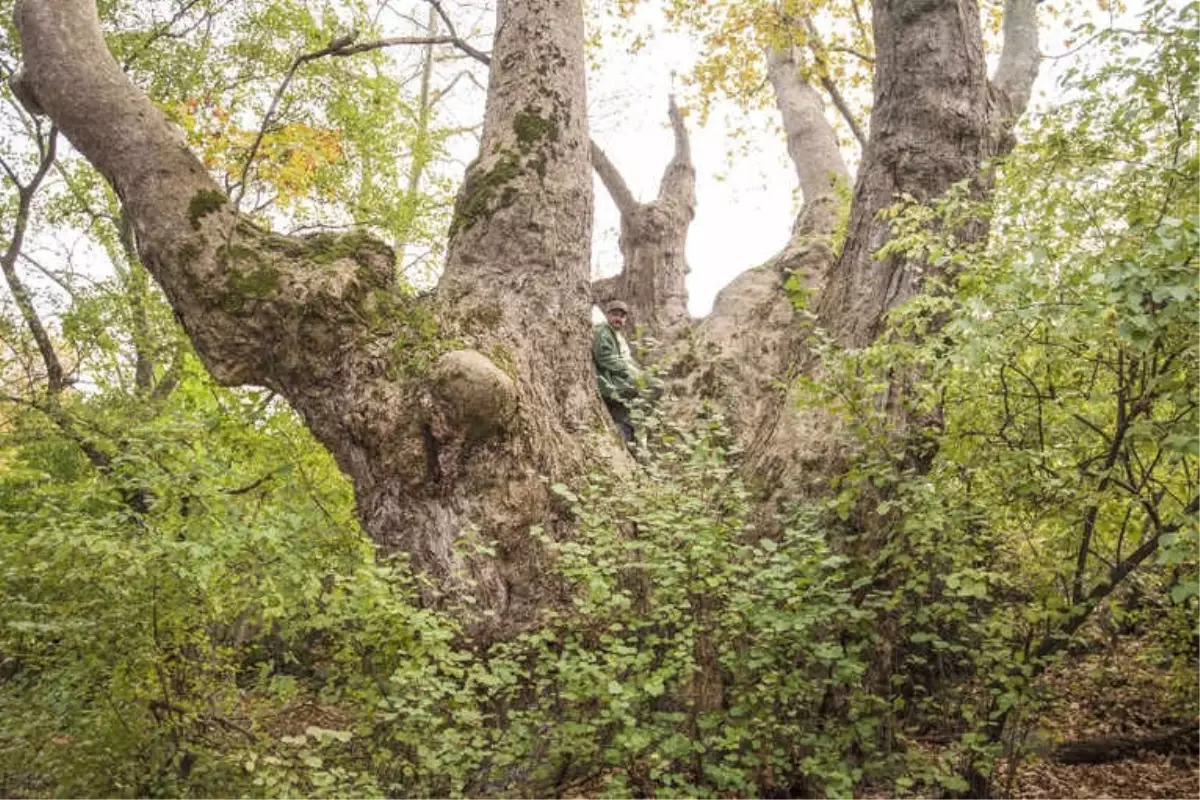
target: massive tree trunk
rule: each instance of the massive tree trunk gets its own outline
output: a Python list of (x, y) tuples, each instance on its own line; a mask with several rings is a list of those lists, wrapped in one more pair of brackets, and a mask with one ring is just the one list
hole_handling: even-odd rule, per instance
[[(19, 0), (16, 14), (27, 62), (13, 89), (30, 108), (44, 111), (113, 184), (132, 223), (141, 259), (160, 284), (211, 373), (224, 384), (265, 384), (288, 399), (354, 482), (362, 525), (386, 549), (403, 551), (429, 580), (429, 595), (464, 594), (478, 609), (525, 620), (540, 597), (538, 558), (526, 533), (529, 523), (551, 518), (542, 476), (567, 477), (596, 455), (584, 453), (589, 431), (604, 429), (588, 360), (589, 252), (591, 201), (580, 6), (540, 0), (501, 1), (482, 145), (458, 197), (445, 272), (437, 293), (414, 299), (394, 290), (392, 251), (365, 236), (280, 237), (239, 215), (158, 111), (133, 87), (106, 51), (91, 0)], [(791, 241), (779, 257), (733, 282), (697, 333), (703, 379), (722, 386), (744, 437), (756, 443), (752, 469), (782, 479), (793, 464), (814, 457), (786, 395), (769, 387), (803, 364), (803, 327), (783, 288), (790, 276), (819, 295), (819, 318), (844, 345), (863, 345), (879, 332), (885, 312), (918, 290), (922, 266), (897, 257), (872, 261), (889, 232), (877, 213), (902, 193), (929, 200), (960, 179), (978, 177), (982, 159), (1011, 145), (1010, 126), (1025, 105), (1037, 63), (1033, 0), (1007, 0), (1004, 50), (995, 82), (986, 78), (975, 0), (875, 0), (876, 99), (844, 249), (835, 266), (829, 240), (845, 169), (816, 92), (800, 80), (790, 52), (771, 53), (770, 71), (806, 202)], [(682, 123), (673, 109), (677, 149), (657, 200), (641, 208), (651, 223), (623, 225), (628, 301), (649, 304), (639, 321), (656, 332), (674, 333), (685, 319), (683, 239), (694, 206), (694, 178)], [(643, 229), (669, 231), (647, 247)], [(495, 540), (498, 559), (476, 547)]]
[(687, 233), (695, 212), (695, 171), (692, 164), (688, 134), (680, 112), (672, 95), (668, 109), (675, 140), (674, 157), (664, 172), (657, 197), (647, 204), (636, 201), (619, 172), (599, 147), (593, 144), (591, 150), (593, 165), (617, 207), (620, 215), (620, 247), (623, 257), (623, 270), (617, 275), (593, 282), (593, 300), (602, 306), (615, 299), (621, 299), (629, 305), (632, 323), (655, 338), (668, 338), (688, 323), (686, 277), (688, 270), (685, 251)]
[[(520, 622), (539, 601), (537, 553), (529, 546), (528, 525), (548, 518), (549, 506), (541, 476), (562, 477), (580, 467), (588, 431), (599, 429), (601, 418), (588, 356), (589, 269), (591, 190), (585, 106), (582, 12), (577, 2), (501, 1), (480, 158), (469, 167), (456, 207), (446, 269), (436, 294), (414, 298), (395, 291), (393, 252), (364, 235), (285, 238), (259, 228), (236, 211), (159, 111), (132, 85), (106, 50), (92, 0), (20, 0), (15, 11), (26, 61), (13, 87), (29, 108), (46, 113), (113, 185), (132, 221), (141, 260), (156, 278), (212, 375), (222, 383), (267, 385), (288, 400), (354, 483), (361, 522), (385, 549), (403, 551), (429, 580), (429, 596), (466, 595), (475, 608)], [(475, 546), (497, 541), (499, 558), (482, 555)]]
[[(889, 240), (889, 224), (878, 213), (907, 194), (921, 201), (934, 199), (959, 180), (974, 179), (977, 197), (990, 190), (990, 177), (981, 170), (985, 159), (1012, 148), (1011, 128), (1026, 106), (1038, 64), (1035, 0), (1006, 0), (1003, 47), (998, 71), (990, 83), (986, 75), (978, 8), (973, 0), (876, 0), (873, 19), (876, 48), (875, 102), (866, 150), (858, 175), (844, 247), (836, 260), (832, 247), (841, 190), (849, 180), (817, 90), (800, 78), (795, 49), (768, 51), (768, 76), (774, 89), (805, 202), (788, 246), (765, 265), (745, 272), (719, 294), (712, 315), (701, 323), (697, 340), (708, 348), (698, 356), (713, 363), (697, 382), (720, 398), (747, 450), (746, 475), (765, 499), (782, 494), (790, 499), (821, 493), (826, 479), (839, 471), (848, 453), (834, 419), (817, 409), (797, 410), (797, 391), (788, 377), (819, 368), (807, 350), (807, 315), (797, 315), (784, 285), (790, 277), (838, 343), (848, 347), (868, 345), (881, 331), (888, 311), (919, 292), (923, 266), (895, 255), (880, 263), (873, 256)], [(960, 233), (966, 240), (986, 235), (986, 225), (976, 222)]]
[[(875, 255), (889, 239), (889, 222), (878, 213), (907, 196), (924, 203), (941, 195), (953, 184), (971, 178), (977, 198), (990, 190), (990, 177), (981, 171), (985, 160), (1012, 148), (1011, 128), (1027, 104), (1038, 63), (1035, 0), (1007, 0), (1005, 5), (1004, 46), (994, 81), (987, 78), (978, 6), (975, 0), (875, 0), (873, 14), (876, 63), (869, 140), (858, 175), (845, 247), (826, 284), (816, 308), (822, 325), (845, 347), (868, 345), (882, 330), (887, 312), (919, 292), (925, 266), (897, 254), (877, 261)], [(972, 224), (959, 232), (962, 242), (986, 236), (986, 224)]]

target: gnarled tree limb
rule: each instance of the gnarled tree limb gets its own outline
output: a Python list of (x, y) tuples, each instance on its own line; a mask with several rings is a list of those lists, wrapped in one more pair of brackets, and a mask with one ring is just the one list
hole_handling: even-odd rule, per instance
[(685, 253), (687, 232), (695, 213), (695, 176), (688, 133), (675, 97), (670, 95), (668, 109), (675, 145), (672, 159), (664, 170), (657, 197), (649, 203), (640, 203), (633, 196), (618, 170), (594, 142), (591, 147), (593, 167), (608, 190), (620, 214), (620, 246), (624, 258), (621, 274), (592, 282), (592, 301), (603, 304), (618, 298), (629, 304), (632, 322), (654, 337), (667, 337), (679, 329), (688, 320), (686, 278), (688, 270)]
[(593, 141), (590, 146), (590, 151), (593, 169), (603, 182), (610, 196), (621, 214), (633, 213), (640, 204), (636, 201), (619, 171), (600, 147)]
[[(510, 0), (502, 6), (481, 151), (459, 196), (445, 273), (436, 296), (410, 298), (394, 288), (394, 254), (366, 235), (287, 237), (264, 231), (239, 214), (160, 112), (130, 82), (107, 51), (92, 0), (19, 0), (16, 15), (26, 61), (16, 85), (112, 184), (130, 220), (141, 261), (158, 282), (212, 376), (223, 383), (264, 385), (287, 399), (354, 482), (360, 521), (376, 541), (409, 554), (414, 566), (433, 578), (431, 586), (472, 593), (476, 610), (503, 611), (516, 596), (532, 607), (538, 603), (536, 562), (529, 557), (528, 525), (547, 508), (546, 490), (536, 476), (568, 473), (580, 459), (580, 431), (592, 428), (601, 412), (588, 362), (587, 299), (591, 206), (583, 80), (582, 19), (579, 9), (546, 0)], [(455, 547), (456, 539), (469, 530), (501, 543), (501, 561)], [(348, 52), (348, 41), (330, 43), (328, 56)]]

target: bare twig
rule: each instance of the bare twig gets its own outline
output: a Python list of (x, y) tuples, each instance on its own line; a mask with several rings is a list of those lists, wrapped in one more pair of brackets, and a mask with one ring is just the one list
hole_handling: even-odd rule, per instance
[(13, 229), (8, 247), (0, 257), (0, 267), (24, 321), (35, 341), (46, 369), (47, 393), (56, 396), (65, 386), (65, 374), (48, 333), (37, 313), (28, 292), (16, 272), (15, 264), (22, 247), (28, 224), (33, 198), (55, 159), (58, 133), (56, 127), (51, 127), (48, 141), (45, 145), (41, 161), (35, 174), (28, 184), (22, 186), (18, 184), (18, 206)]
[[(846, 121), (859, 145), (865, 150), (866, 144), (866, 137), (862, 129), (844, 97), (837, 86), (829, 76), (827, 49), (811, 18), (805, 18), (804, 22), (807, 34), (807, 41), (809, 48), (817, 62), (820, 83), (845, 121)], [(873, 63), (873, 61), (860, 54), (855, 54)]]
[[(441, 36), (411, 36), (395, 37), (354, 44), (355, 33), (334, 39), (327, 47), (320, 50), (302, 54), (295, 57), (275, 93), (247, 155), (238, 181), (231, 193), (231, 201), (235, 207), (239, 206), (244, 195), (249, 173), (270, 124), (273, 120), (283, 96), (299, 68), (306, 63), (328, 56), (345, 57), (394, 46), (429, 45), (447, 44), (454, 46), (485, 64), (490, 64), (490, 58), (455, 35)], [(435, 8), (441, 8), (434, 2)]]
[(170, 38), (181, 34), (173, 34), (172, 29), (189, 11), (201, 2), (201, 0), (185, 0), (173, 16), (166, 21), (154, 27), (136, 49), (129, 53), (122, 63), (122, 69), (128, 71), (145, 52), (157, 41), (164, 38)]
[(442, 6), (440, 0), (427, 0), (441, 19), (450, 35), (455, 41), (455, 46), (478, 60), (485, 65), (490, 65), (490, 57), (466, 43), (458, 34), (456, 29), (452, 21)]
[(831, 52), (840, 52), (852, 55), (870, 65), (874, 65), (875, 61), (873, 57), (867, 55), (853, 48), (836, 45), (829, 45), (826, 49)]
[(21, 260), (38, 270), (41, 274), (50, 280), (72, 298), (77, 300), (78, 296), (74, 289), (58, 274), (30, 256), (26, 253), (22, 251), (17, 255)]

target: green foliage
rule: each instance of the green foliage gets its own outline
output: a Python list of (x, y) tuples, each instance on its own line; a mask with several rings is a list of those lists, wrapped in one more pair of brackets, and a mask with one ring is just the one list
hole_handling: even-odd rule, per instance
[[(289, 410), (259, 393), (232, 393), (214, 388), (191, 360), (183, 379), (159, 414), (137, 421), (115, 397), (98, 396), (70, 413), (90, 415), (95, 426), (122, 420), (122, 431), (105, 449), (113, 452), (108, 469), (98, 475), (71, 442), (31, 412), (13, 419), (3, 447), (10, 466), (0, 477), (0, 530), (5, 555), (0, 579), (6, 601), (0, 614), (0, 650), (5, 672), (0, 694), (6, 725), (0, 743), (0, 781), (9, 795), (41, 790), (60, 794), (153, 795), (227, 793), (246, 782), (239, 768), (206, 756), (222, 736), (253, 736), (265, 720), (253, 712), (256, 696), (286, 700), (278, 681), (317, 668), (305, 629), (319, 609), (327, 581), (370, 569), (370, 550), (355, 530), (349, 489), (328, 458), (308, 437)], [(25, 783), (31, 763), (39, 768)]]
[(217, 390), (189, 362), (187, 373), (160, 414), (123, 432), (114, 470), (98, 475), (76, 449), (32, 413), (16, 420), (5, 451), (14, 464), (0, 483), (4, 560), (0, 700), (7, 723), (0, 745), (0, 784), (11, 794), (459, 796), (551, 794), (586, 785), (605, 795), (752, 794), (788, 786), (848, 796), (857, 782), (907, 766), (885, 757), (862, 768), (851, 753), (875, 752), (880, 702), (860, 689), (876, 644), (871, 615), (856, 602), (847, 558), (831, 552), (818, 511), (800, 515), (775, 538), (756, 537), (728, 435), (717, 418), (684, 427), (651, 420), (647, 470), (621, 479), (597, 473), (578, 487), (552, 486), (574, 531), (565, 539), (531, 531), (547, 548), (563, 603), (550, 608), (538, 628), (481, 652), (463, 648), (454, 623), (417, 605), (403, 564), (379, 564), (353, 524), (348, 488), (289, 412), (264, 395)]
[[(1113, 55), (1095, 70), (1069, 79), (1076, 98), (1035, 120), (1029, 143), (999, 165), (994, 201), (981, 205), (963, 185), (930, 207), (903, 204), (892, 211), (893, 236), (886, 248), (924, 264), (926, 293), (892, 314), (890, 335), (865, 350), (839, 353), (826, 349), (827, 379), (810, 387), (813, 401), (841, 416), (860, 443), (861, 456), (842, 482), (836, 509), (853, 535), (846, 546), (868, 564), (873, 587), (865, 603), (886, 611), (895, 658), (888, 678), (904, 705), (959, 718), (965, 755), (985, 772), (1008, 720), (1034, 698), (1032, 680), (1083, 631), (1083, 624), (1103, 607), (1110, 616), (1151, 614), (1195, 631), (1197, 438), (1200, 372), (1194, 334), (1200, 295), (1196, 280), (1198, 159), (1195, 141), (1196, 4), (1175, 11), (1159, 4), (1146, 13), (1146, 50), (1130, 55), (1122, 33), (1104, 34)], [(953, 233), (982, 218), (992, 222), (992, 240), (967, 247)], [(1175, 656), (1192, 650), (1179, 637)]]

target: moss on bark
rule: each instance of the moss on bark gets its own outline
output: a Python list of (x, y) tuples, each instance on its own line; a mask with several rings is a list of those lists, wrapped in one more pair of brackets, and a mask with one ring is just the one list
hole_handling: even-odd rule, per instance
[(188, 208), (188, 218), (193, 229), (199, 230), (201, 226), (201, 221), (204, 217), (217, 211), (226, 203), (225, 195), (219, 191), (211, 189), (200, 189), (190, 200)]
[(523, 152), (527, 152), (540, 140), (557, 141), (559, 137), (559, 129), (557, 123), (552, 119), (545, 118), (528, 108), (514, 116), (514, 129), (519, 144)]

